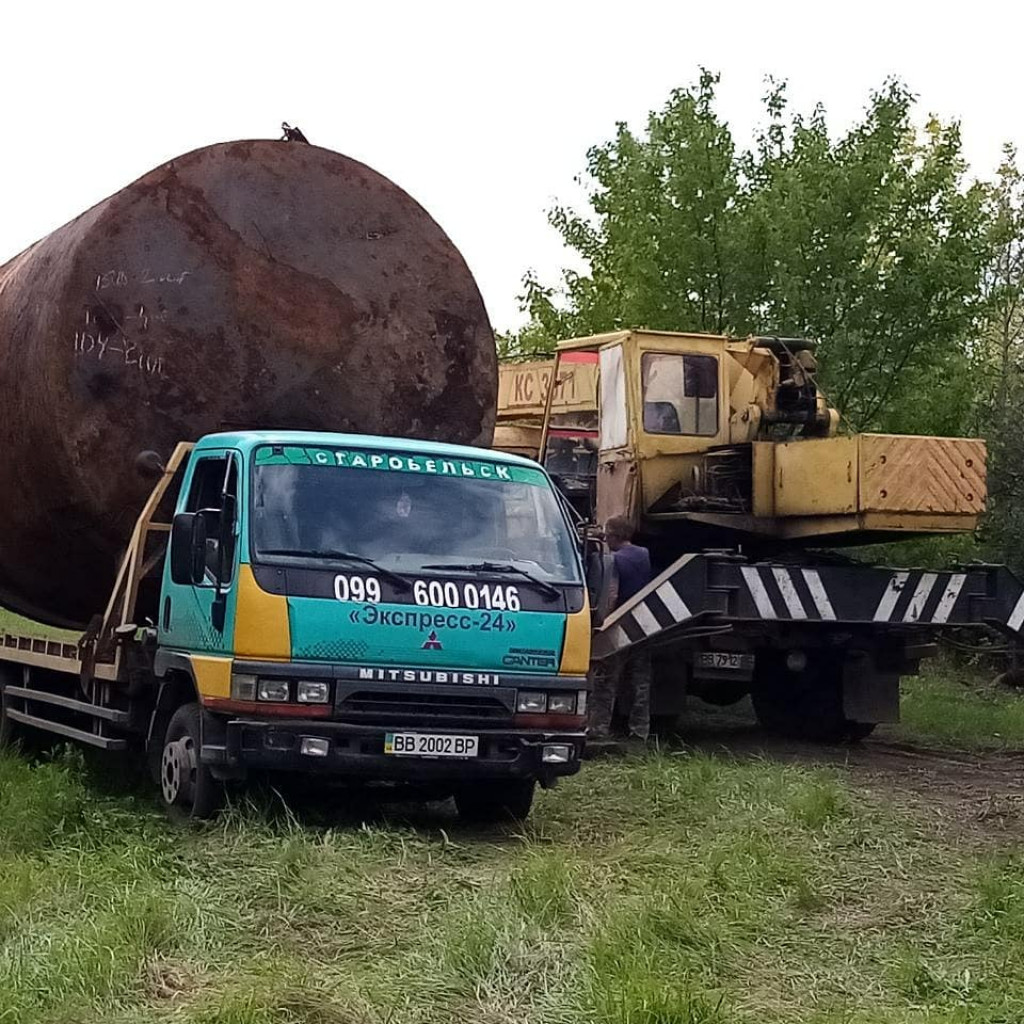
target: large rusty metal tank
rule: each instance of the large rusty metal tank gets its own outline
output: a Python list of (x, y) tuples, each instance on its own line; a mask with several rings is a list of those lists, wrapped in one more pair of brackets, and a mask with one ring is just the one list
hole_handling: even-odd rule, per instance
[(326, 149), (295, 143), (250, 140), (202, 148), (163, 165), (37, 243), (0, 269), (0, 604), (51, 622), (83, 622), (100, 610), (114, 579), (116, 564), (149, 487), (133, 468), (136, 454), (149, 448), (167, 457), (177, 442), (222, 429), (266, 427), (324, 429), (490, 444), (495, 416), (497, 367), (493, 336), (479, 291), (460, 253), (430, 216), (400, 188), (366, 166)]

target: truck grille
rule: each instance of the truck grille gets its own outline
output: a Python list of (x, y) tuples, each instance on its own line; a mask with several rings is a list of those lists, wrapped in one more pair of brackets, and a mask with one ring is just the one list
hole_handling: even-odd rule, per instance
[(498, 724), (511, 719), (511, 712), (495, 695), (474, 693), (452, 695), (390, 690), (384, 691), (361, 690), (344, 697), (337, 706), (339, 716), (354, 721), (397, 723), (422, 723), (426, 721), (455, 724), (470, 721)]

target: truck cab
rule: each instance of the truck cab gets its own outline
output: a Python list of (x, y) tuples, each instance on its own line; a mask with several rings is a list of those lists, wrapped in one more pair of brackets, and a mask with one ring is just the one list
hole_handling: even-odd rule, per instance
[[(59, 720), (79, 740), (95, 733), (109, 748), (120, 732), (141, 734), (166, 804), (189, 817), (214, 813), (223, 782), (266, 771), (428, 785), (434, 794), (453, 794), (462, 815), (478, 819), (526, 815), (536, 785), (578, 771), (584, 736), (591, 622), (579, 544), (564, 503), (544, 469), (524, 458), (482, 449), (363, 435), (256, 431), (208, 435), (169, 464), (144, 514), (103, 625), (86, 637), (76, 677), (93, 676), (89, 700), (63, 695)], [(27, 685), (6, 687), (4, 708), (8, 723), (43, 727), (48, 701)], [(69, 724), (68, 713), (90, 714), (85, 704), (117, 708), (90, 730)], [(158, 523), (159, 509), (172, 510), (169, 523)]]
[[(817, 544), (852, 546), (914, 535), (960, 533), (975, 530), (986, 505), (985, 444), (979, 439), (839, 432), (840, 416), (818, 386), (815, 344), (807, 339), (760, 337), (743, 338), (633, 329), (560, 342), (550, 378), (561, 381), (564, 369), (588, 357), (596, 361), (597, 379), (586, 395), (597, 411), (598, 452), (593, 515), (599, 521), (622, 514), (671, 558), (697, 543), (706, 548), (743, 544), (747, 550), (771, 554)], [(542, 420), (541, 458), (547, 466), (557, 428), (558, 397), (555, 393)]]

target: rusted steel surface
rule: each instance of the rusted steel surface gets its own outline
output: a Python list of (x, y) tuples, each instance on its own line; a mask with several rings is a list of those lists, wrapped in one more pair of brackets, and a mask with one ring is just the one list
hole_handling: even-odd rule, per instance
[(148, 448), (169, 456), (175, 443), (221, 429), (260, 427), (325, 429), (490, 444), (495, 414), (497, 369), (493, 336), (478, 289), (459, 252), (430, 216), (400, 188), (362, 164), (318, 147), (255, 140), (219, 145), (192, 152), (158, 168), (48, 236), (0, 268), (0, 604), (53, 621), (84, 621), (101, 607), (148, 486), (133, 468), (135, 453)]

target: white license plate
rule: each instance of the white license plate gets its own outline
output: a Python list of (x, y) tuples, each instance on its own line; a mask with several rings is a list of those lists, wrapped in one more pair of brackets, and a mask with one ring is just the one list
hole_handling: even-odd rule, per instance
[(752, 671), (754, 667), (754, 655), (731, 652), (701, 652), (696, 655), (695, 664), (698, 668), (732, 671)]
[(470, 758), (478, 756), (478, 737), (472, 736), (441, 734), (427, 734), (403, 732), (385, 734), (384, 753), (388, 755), (430, 758)]

